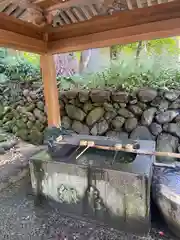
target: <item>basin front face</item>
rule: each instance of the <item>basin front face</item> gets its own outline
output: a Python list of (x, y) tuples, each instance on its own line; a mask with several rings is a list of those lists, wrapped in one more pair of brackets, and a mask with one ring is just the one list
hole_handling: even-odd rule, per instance
[(149, 213), (150, 209), (150, 188), (152, 173), (152, 166), (153, 158), (148, 156), (143, 160), (147, 162), (146, 169), (137, 170), (138, 163), (141, 162), (141, 156), (129, 156), (122, 162), (122, 155), (117, 155), (114, 163), (112, 165), (113, 157), (113, 153), (106, 153), (94, 151), (85, 152), (81, 157), (76, 160), (73, 155), (68, 160), (63, 158), (59, 161), (54, 161), (45, 151), (35, 155), (31, 159), (30, 164), (32, 184), (33, 189), (37, 196), (42, 195), (57, 202), (64, 213), (71, 213), (80, 216), (84, 216), (101, 222), (118, 229), (138, 233), (147, 233), (150, 227), (150, 217)]

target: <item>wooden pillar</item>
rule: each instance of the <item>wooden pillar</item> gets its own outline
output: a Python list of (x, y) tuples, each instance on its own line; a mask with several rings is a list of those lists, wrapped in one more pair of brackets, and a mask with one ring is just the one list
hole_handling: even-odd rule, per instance
[(49, 54), (43, 54), (45, 55), (41, 55), (41, 60), (40, 58), (41, 65), (42, 77), (43, 81), (44, 91), (45, 103), (48, 121), (48, 125), (49, 127), (54, 126), (59, 127), (61, 123), (60, 118), (60, 109), (58, 91), (56, 77), (56, 73), (55, 64), (54, 60), (53, 55)]

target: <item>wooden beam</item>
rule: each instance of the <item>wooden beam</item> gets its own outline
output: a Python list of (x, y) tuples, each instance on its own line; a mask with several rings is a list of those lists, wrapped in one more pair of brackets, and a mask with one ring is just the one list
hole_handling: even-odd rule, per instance
[(6, 31), (15, 33), (32, 38), (40, 40), (43, 40), (44, 36), (44, 29), (42, 28), (40, 28), (32, 24), (18, 19), (12, 16), (7, 16), (6, 14), (2, 13), (0, 13), (0, 30), (6, 30)]
[[(62, 39), (72, 38), (77, 37), (88, 35), (105, 32), (106, 31), (111, 31), (114, 29), (121, 29), (139, 25), (143, 24), (147, 24), (159, 21), (162, 21), (170, 19), (180, 18), (180, 0), (171, 2), (144, 8), (137, 9), (129, 11), (122, 11), (114, 14), (110, 16), (98, 16), (91, 19), (91, 20), (75, 24), (63, 26), (62, 27), (54, 28), (50, 27), (46, 29), (49, 34), (49, 41), (56, 41)], [(107, 33), (107, 39), (111, 35)]]
[(70, 0), (64, 0), (66, 1), (60, 0), (61, 1), (57, 0), (38, 0), (34, 2), (35, 4), (43, 9), (46, 9), (52, 6), (54, 6), (58, 5), (60, 9), (62, 7), (63, 9), (63, 5), (67, 3), (65, 2), (70, 2)]
[(105, 47), (117, 44), (126, 44), (142, 40), (149, 40), (159, 38), (164, 38), (169, 37), (176, 36), (180, 35), (180, 18), (172, 19), (143, 24), (138, 25), (124, 28), (114, 29), (107, 31), (81, 36), (66, 39), (62, 39), (55, 41), (48, 42), (48, 52), (53, 53), (60, 53), (76, 51), (83, 50), (91, 48), (98, 48)]
[(8, 16), (3, 13), (0, 13), (0, 46), (18, 49), (19, 50), (27, 51), (41, 54), (46, 52), (47, 48), (47, 44), (44, 40), (44, 30), (43, 28), (39, 28), (31, 23), (25, 22), (14, 17)]
[(12, 32), (0, 29), (0, 46), (2, 47), (6, 47), (13, 48), (19, 50), (31, 52), (39, 54), (46, 53), (47, 51), (47, 43), (44, 41), (40, 40), (30, 37), (19, 34)]
[(41, 67), (43, 82), (44, 89), (44, 93), (46, 109), (48, 120), (48, 126), (54, 126), (59, 127), (61, 122), (60, 121), (60, 109), (58, 95), (58, 91), (56, 77), (56, 72), (54, 59), (52, 54), (46, 54), (41, 56)]
[(87, 5), (91, 4), (90, 5), (95, 3), (99, 3), (99, 1), (97, 0), (90, 0), (92, 1), (86, 0), (63, 0), (65, 1), (61, 0), (60, 1), (58, 0), (35, 0), (37, 1), (33, 2), (34, 3), (38, 6), (47, 11), (51, 11), (59, 9), (63, 9), (76, 6), (83, 5)]

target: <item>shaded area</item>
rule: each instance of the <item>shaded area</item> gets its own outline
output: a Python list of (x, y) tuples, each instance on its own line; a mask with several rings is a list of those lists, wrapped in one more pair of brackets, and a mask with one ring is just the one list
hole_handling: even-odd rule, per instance
[[(139, 237), (131, 234), (124, 233), (105, 227), (97, 225), (93, 222), (88, 221), (88, 222), (81, 218), (73, 218), (68, 216), (63, 215), (57, 207), (52, 208), (48, 205), (44, 205), (41, 207), (34, 207), (33, 201), (33, 197), (31, 193), (31, 187), (28, 178), (26, 181), (22, 181), (8, 189), (0, 193), (1, 200), (0, 203), (0, 240), (8, 239), (15, 240), (45, 240), (49, 239), (56, 240), (63, 240), (57, 237), (63, 230), (68, 237), (68, 240), (74, 239), (79, 240), (105, 240), (103, 239), (110, 240), (164, 240), (162, 239), (177, 240), (171, 236), (167, 230), (167, 227), (159, 219), (155, 218), (153, 225), (160, 226), (160, 228), (154, 227), (149, 235)], [(161, 237), (158, 232), (163, 230), (165, 235), (164, 237)], [(153, 212), (156, 216), (160, 216), (157, 212)]]

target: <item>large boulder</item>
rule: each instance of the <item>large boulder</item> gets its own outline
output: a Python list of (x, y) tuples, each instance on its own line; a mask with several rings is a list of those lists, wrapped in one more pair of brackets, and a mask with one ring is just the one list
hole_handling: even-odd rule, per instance
[(162, 126), (159, 124), (155, 122), (153, 122), (149, 127), (152, 134), (155, 136), (159, 135), (162, 131)]
[(89, 133), (89, 128), (85, 125), (80, 122), (81, 121), (74, 120), (72, 124), (72, 130), (79, 134), (83, 134), (88, 135)]
[(33, 122), (36, 120), (36, 119), (33, 113), (29, 112), (26, 112), (25, 114), (30, 121)]
[(141, 101), (147, 103), (145, 102), (150, 102), (155, 99), (158, 93), (157, 94), (157, 90), (151, 89), (141, 89), (140, 91), (139, 89), (138, 96), (140, 100)]
[(133, 130), (130, 135), (130, 139), (136, 140), (140, 139), (138, 140), (152, 140), (154, 139), (148, 128), (144, 126), (139, 126)]
[[(37, 106), (33, 103), (29, 103), (31, 104), (27, 104), (26, 107), (25, 107), (27, 112), (32, 112), (36, 107)], [(44, 109), (40, 109), (43, 110), (44, 112)]]
[(41, 133), (43, 131), (45, 127), (43, 123), (38, 120), (37, 119), (34, 125), (34, 127), (40, 131)]
[(147, 108), (147, 104), (143, 102), (138, 101), (137, 105), (143, 110), (146, 110)]
[(65, 108), (67, 114), (69, 118), (70, 118), (74, 120), (83, 121), (86, 115), (81, 109), (71, 104), (67, 104)]
[(151, 106), (155, 107), (159, 110), (162, 111), (166, 111), (168, 109), (169, 103), (167, 100), (163, 99), (159, 96), (157, 97), (151, 102)]
[(118, 91), (116, 92), (112, 92), (112, 96), (111, 96), (113, 101), (115, 102), (124, 103), (128, 103), (129, 98), (129, 94), (125, 92)]
[(81, 90), (80, 92), (79, 90), (78, 98), (79, 96), (79, 101), (83, 103), (88, 101), (89, 99), (89, 91), (85, 90)]
[(92, 135), (103, 135), (107, 132), (108, 128), (108, 124), (106, 120), (102, 120), (104, 121), (101, 121), (95, 124), (91, 130), (92, 131), (90, 131)]
[(90, 94), (90, 95), (92, 102), (99, 103), (104, 103), (106, 101), (110, 101), (110, 91), (97, 90), (96, 88), (96, 90), (92, 90)]
[(4, 123), (2, 127), (5, 131), (10, 132), (12, 131), (13, 123), (12, 121), (8, 121)]
[(120, 130), (124, 124), (125, 120), (125, 118), (123, 117), (118, 116), (114, 118), (111, 123), (114, 129), (116, 130)]
[(172, 121), (173, 119), (179, 115), (179, 112), (174, 110), (167, 110), (169, 111), (162, 112), (156, 115), (156, 121), (161, 124), (168, 123)]
[(107, 137), (111, 138), (120, 139), (125, 140), (123, 139), (128, 139), (128, 133), (126, 132), (121, 131), (123, 132), (120, 131), (108, 131), (106, 134)]
[[(157, 139), (157, 146), (156, 144), (157, 151), (164, 152), (175, 152), (177, 151), (178, 143), (178, 138), (167, 133), (163, 133), (159, 135)], [(172, 162), (176, 159), (166, 156), (168, 157), (156, 157), (157, 161), (162, 162)]]
[(28, 129), (31, 129), (34, 125), (34, 123), (30, 121), (28, 121), (27, 124), (26, 124)]
[(29, 132), (28, 129), (18, 129), (16, 133), (16, 136), (20, 138), (25, 141), (28, 141), (29, 140), (28, 136)]
[(141, 106), (135, 105), (130, 105), (129, 108), (130, 111), (137, 116), (141, 116), (142, 112), (143, 112), (141, 108), (139, 107)]
[(116, 111), (109, 111), (104, 114), (104, 118), (108, 121), (109, 121), (116, 117), (117, 115)]
[(83, 110), (86, 114), (87, 113), (93, 109), (93, 106), (91, 102), (86, 102), (83, 106)]
[(144, 125), (148, 126), (152, 123), (154, 116), (156, 112), (156, 108), (150, 108), (146, 110), (145, 110), (142, 115), (141, 121), (142, 125)]
[(124, 127), (127, 132), (130, 132), (136, 128), (138, 124), (138, 122), (136, 118), (130, 118), (126, 120), (125, 123)]
[(115, 110), (113, 105), (107, 102), (106, 103), (105, 101), (104, 106), (105, 111), (110, 112), (114, 112)]
[(78, 90), (67, 90), (69, 91), (65, 91), (61, 93), (61, 95), (66, 97), (66, 98), (70, 100), (75, 99), (78, 94)]
[(23, 96), (28, 97), (29, 95), (29, 91), (30, 93), (29, 89), (24, 89), (23, 92)]
[(61, 124), (62, 122), (62, 126), (66, 129), (70, 129), (71, 127), (72, 120), (67, 116), (63, 116), (62, 119)]
[(168, 100), (171, 101), (175, 101), (180, 95), (180, 91), (172, 90), (174, 91), (168, 91), (164, 93), (164, 97)]
[(170, 124), (165, 124), (163, 127), (164, 130), (169, 133), (175, 136), (180, 138), (180, 125), (176, 123), (168, 123)]
[(102, 118), (104, 114), (104, 109), (101, 107), (97, 107), (95, 108), (89, 112), (89, 113), (86, 118), (86, 122), (88, 126), (91, 126)]
[(179, 109), (180, 107), (180, 99), (176, 99), (178, 100), (173, 101), (169, 107), (171, 109)]
[(41, 109), (39, 110), (44, 111), (44, 102), (42, 101), (38, 101), (36, 104), (38, 109)]
[(35, 117), (42, 122), (46, 121), (45, 120), (45, 116), (43, 112), (37, 108), (35, 108), (33, 112)]
[(130, 118), (134, 117), (134, 114), (125, 108), (121, 108), (118, 110), (118, 114), (123, 117), (126, 118)]
[(35, 128), (32, 128), (28, 137), (28, 139), (31, 143), (36, 144), (42, 144), (43, 140), (43, 136), (42, 131), (41, 133), (38, 129), (34, 127)]
[(26, 129), (27, 126), (26, 123), (25, 123), (21, 120), (17, 120), (16, 122), (16, 126), (20, 129)]

